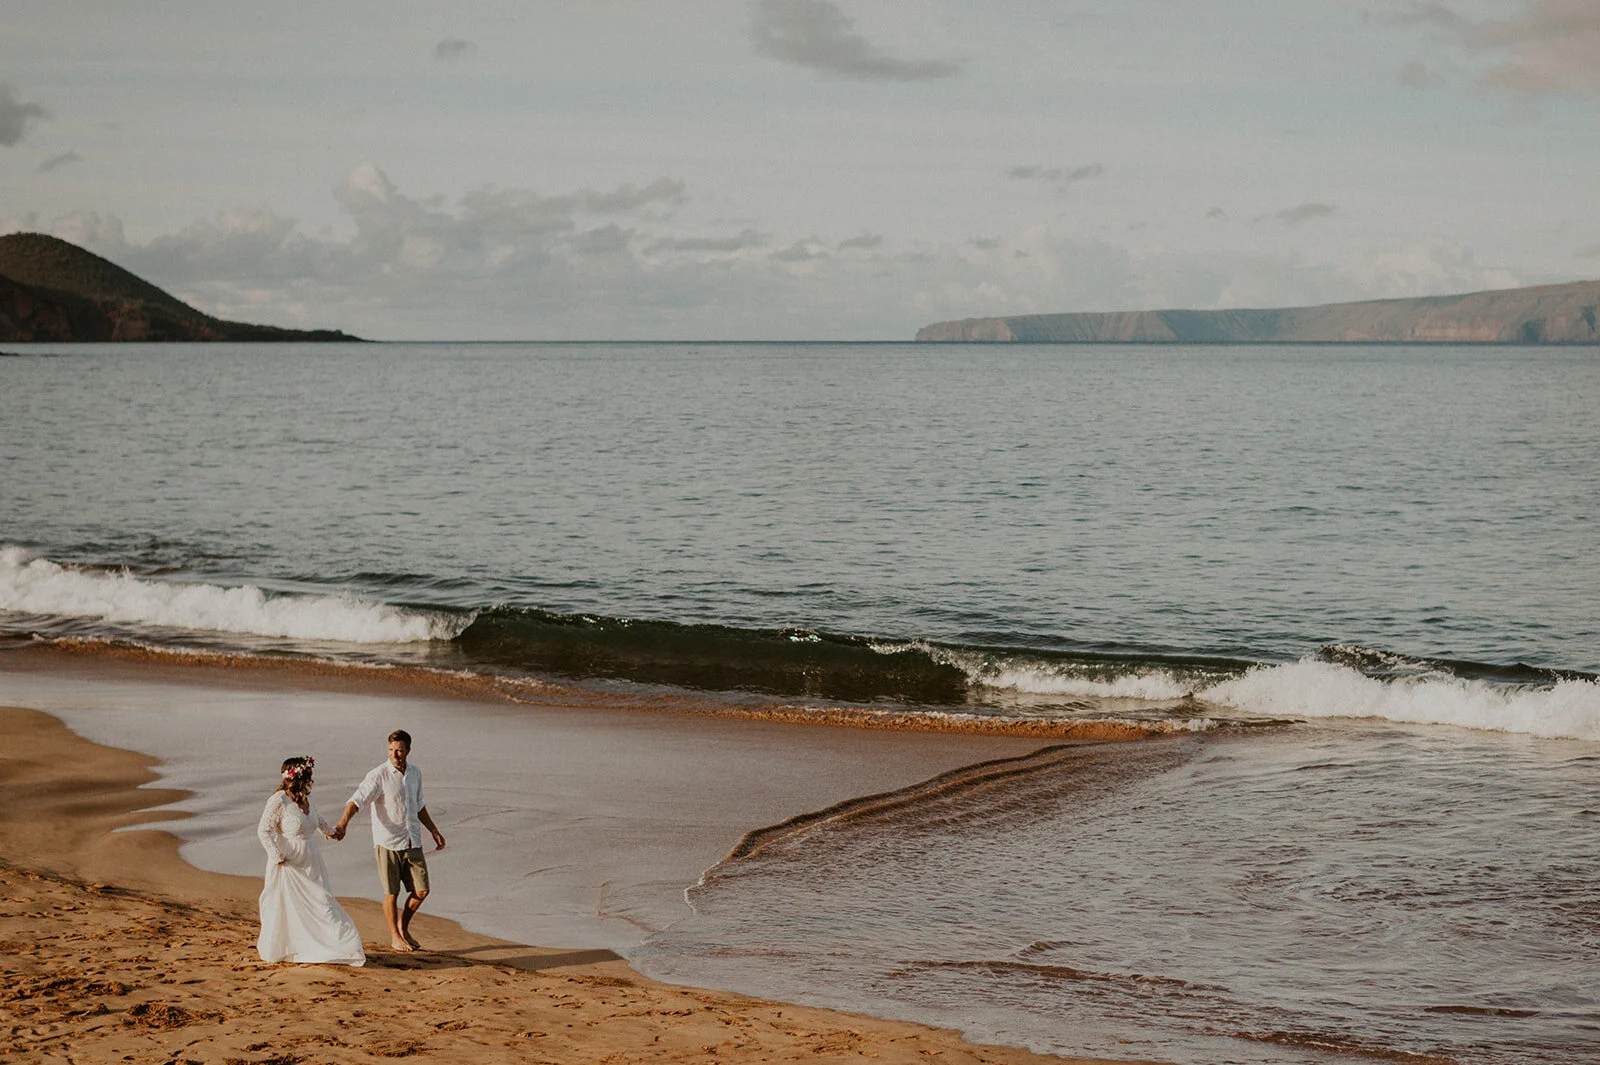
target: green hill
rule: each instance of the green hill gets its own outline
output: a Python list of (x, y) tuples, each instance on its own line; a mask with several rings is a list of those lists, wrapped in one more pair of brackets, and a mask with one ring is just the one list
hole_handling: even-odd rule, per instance
[(71, 243), (40, 233), (15, 233), (0, 237), (0, 341), (349, 341), (359, 339), (334, 330), (306, 331), (228, 321), (209, 316), (113, 263)]

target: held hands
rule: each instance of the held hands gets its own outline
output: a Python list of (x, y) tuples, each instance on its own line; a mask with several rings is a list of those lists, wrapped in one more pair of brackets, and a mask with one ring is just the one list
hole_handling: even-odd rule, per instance
[(342, 821), (335, 826), (329, 834), (330, 838), (335, 841), (342, 841), (346, 834), (346, 823)]

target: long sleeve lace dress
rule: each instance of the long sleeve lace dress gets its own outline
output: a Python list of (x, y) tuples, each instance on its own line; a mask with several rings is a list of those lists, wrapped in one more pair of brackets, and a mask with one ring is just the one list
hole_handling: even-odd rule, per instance
[(261, 930), (257, 948), (262, 960), (270, 962), (327, 963), (361, 966), (365, 960), (361, 939), (351, 918), (331, 892), (329, 875), (316, 838), (318, 830), (326, 834), (330, 830), (312, 805), (306, 813), (282, 790), (270, 795), (258, 825), (258, 837), (267, 853), (264, 888), (260, 896)]

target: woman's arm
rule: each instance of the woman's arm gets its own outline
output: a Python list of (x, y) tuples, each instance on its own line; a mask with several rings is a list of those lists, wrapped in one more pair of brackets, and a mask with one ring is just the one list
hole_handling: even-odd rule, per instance
[(269, 798), (258, 823), (257, 836), (270, 858), (278, 864), (284, 864), (287, 860), (278, 844), (281, 835), (282, 801), (279, 792), (274, 792)]

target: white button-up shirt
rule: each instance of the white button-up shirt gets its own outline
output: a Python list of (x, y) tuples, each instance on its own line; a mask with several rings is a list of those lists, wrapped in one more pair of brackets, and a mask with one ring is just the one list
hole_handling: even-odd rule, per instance
[(419, 812), (425, 808), (420, 771), (415, 764), (409, 764), (403, 773), (387, 761), (369, 772), (348, 801), (359, 808), (371, 805), (371, 823), (374, 845), (391, 850), (404, 850), (422, 846), (423, 835)]

